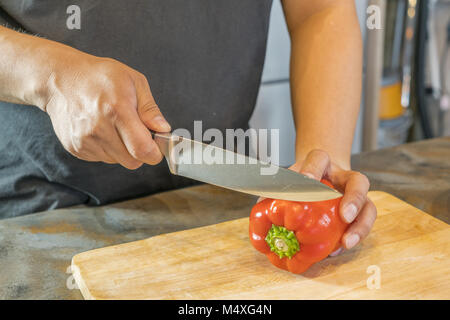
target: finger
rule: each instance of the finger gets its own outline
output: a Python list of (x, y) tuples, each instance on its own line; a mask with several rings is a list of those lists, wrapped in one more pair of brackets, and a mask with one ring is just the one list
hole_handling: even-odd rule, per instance
[(108, 163), (109, 164), (113, 164), (117, 163), (105, 150), (103, 147), (103, 146), (100, 145), (101, 150), (100, 150), (102, 153), (100, 158), (102, 162)]
[(91, 162), (103, 162), (109, 164), (116, 164), (117, 162), (103, 150), (103, 147), (99, 146), (97, 147), (102, 150), (96, 150), (96, 154), (87, 154), (81, 158), (83, 159), (83, 160)]
[(156, 165), (162, 160), (163, 156), (159, 148), (153, 139), (150, 132), (142, 122), (134, 108), (129, 108), (120, 114), (116, 121), (116, 127), (120, 137), (128, 152), (132, 157), (142, 162), (152, 165)]
[(85, 161), (94, 162), (117, 163), (113, 158), (108, 155), (100, 144), (97, 138), (93, 137), (89, 139), (84, 139), (82, 143), (76, 136), (72, 135), (71, 140), (73, 148), (70, 148), (69, 153), (78, 158)]
[(369, 189), (370, 185), (369, 181), (366, 176), (358, 172), (349, 172), (342, 174), (347, 177), (345, 184), (344, 195), (341, 201), (340, 208), (341, 217), (345, 222), (350, 223), (355, 219), (359, 212), (366, 203), (367, 199), (367, 193)]
[(349, 227), (345, 233), (342, 238), (342, 243), (346, 249), (350, 249), (356, 245), (363, 239), (367, 236), (372, 228), (377, 216), (377, 211), (375, 206), (369, 198), (360, 213), (356, 219)]
[(330, 159), (328, 155), (325, 151), (319, 150), (312, 150), (307, 156), (301, 167), (300, 172), (305, 175), (316, 180), (321, 180), (324, 174), (327, 170), (330, 164)]
[(87, 161), (98, 162), (102, 162), (110, 164), (115, 164), (117, 163), (105, 150), (97, 138), (94, 138), (93, 141), (94, 143), (93, 148), (85, 150), (88, 154), (87, 158), (86, 159)]
[(95, 155), (91, 155), (83, 154), (79, 156), (75, 156), (78, 158), (85, 161), (92, 162), (103, 162), (109, 164), (116, 164), (117, 162), (109, 156), (105, 154), (99, 153)]
[(171, 131), (171, 127), (162, 114), (152, 95), (147, 79), (146, 79), (145, 76), (136, 82), (137, 99), (138, 107), (138, 114), (141, 120), (148, 128), (157, 132), (167, 132)]
[(133, 170), (138, 168), (142, 165), (142, 161), (135, 158), (129, 153), (116, 129), (112, 127), (112, 128), (107, 131), (104, 136), (107, 137), (107, 140), (100, 140), (99, 143), (108, 156), (113, 159), (113, 163), (118, 163), (124, 167), (128, 169)]

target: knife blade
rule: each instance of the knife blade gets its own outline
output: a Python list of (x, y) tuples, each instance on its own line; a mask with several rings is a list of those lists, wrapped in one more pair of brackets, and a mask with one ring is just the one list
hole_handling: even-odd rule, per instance
[(225, 188), (261, 197), (294, 201), (323, 201), (337, 198), (342, 196), (342, 194), (326, 185), (299, 173), (224, 149), (170, 133), (158, 133), (152, 132), (152, 136), (166, 159), (171, 173)]

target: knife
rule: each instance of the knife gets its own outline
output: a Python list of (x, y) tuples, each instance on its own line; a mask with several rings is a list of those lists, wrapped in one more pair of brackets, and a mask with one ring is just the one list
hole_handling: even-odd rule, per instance
[(152, 136), (167, 161), (169, 169), (172, 174), (186, 177), (217, 186), (261, 197), (294, 201), (323, 201), (337, 198), (343, 196), (339, 192), (318, 181), (293, 171), (227, 150), (193, 140), (170, 133), (160, 133), (152, 132)]

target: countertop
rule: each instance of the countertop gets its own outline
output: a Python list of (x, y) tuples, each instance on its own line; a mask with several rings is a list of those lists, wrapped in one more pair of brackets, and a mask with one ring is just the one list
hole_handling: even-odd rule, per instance
[[(203, 226), (247, 216), (257, 198), (208, 185), (201, 185), (158, 194), (101, 207), (81, 207), (43, 212), (15, 218), (0, 220), (0, 299), (82, 299), (80, 291), (76, 289), (69, 268), (72, 256), (78, 253), (92, 249), (147, 238), (155, 235)], [(450, 137), (446, 137), (413, 143), (353, 156), (352, 161), (353, 168), (366, 174), (371, 181), (371, 190), (380, 190), (388, 192), (450, 224)]]

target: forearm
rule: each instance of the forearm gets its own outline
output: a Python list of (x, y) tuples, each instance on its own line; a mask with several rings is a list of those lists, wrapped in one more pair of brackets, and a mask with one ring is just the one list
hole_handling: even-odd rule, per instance
[(0, 59), (0, 100), (20, 104), (36, 104), (41, 90), (40, 83), (39, 79), (45, 79), (47, 73), (45, 69), (45, 65), (36, 65), (39, 48), (37, 42), (41, 40), (34, 37), (17, 32), (4, 27), (0, 27), (0, 52), (2, 52)]
[(359, 111), (362, 75), (362, 41), (357, 18), (353, 6), (347, 5), (332, 5), (313, 14), (299, 24), (294, 30), (290, 29), (292, 46), (291, 57), (291, 92), (296, 130), (296, 160), (301, 162), (312, 149), (321, 149), (326, 151), (332, 159), (344, 168), (350, 168), (350, 157), (354, 131)]
[(44, 110), (49, 97), (52, 77), (56, 70), (64, 65), (68, 66), (74, 62), (65, 64), (63, 60), (70, 60), (72, 55), (76, 61), (75, 52), (82, 53), (72, 48), (56, 42), (14, 31), (0, 26), (0, 100), (14, 103), (34, 105)]

